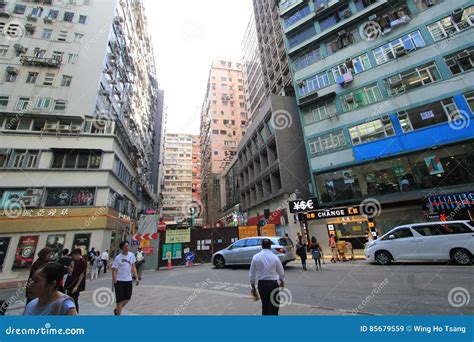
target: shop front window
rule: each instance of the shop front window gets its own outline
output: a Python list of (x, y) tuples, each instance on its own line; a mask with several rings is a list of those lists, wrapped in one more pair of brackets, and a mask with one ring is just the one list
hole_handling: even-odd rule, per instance
[(448, 147), (419, 154), (413, 154), (406, 157), (396, 158), (317, 175), (315, 176), (321, 202), (326, 203), (359, 199), (368, 196), (380, 196), (419, 190), (460, 185), (474, 182), (474, 177), (471, 171), (474, 167), (474, 157), (469, 153), (474, 149), (474, 144), (465, 144), (452, 147)]

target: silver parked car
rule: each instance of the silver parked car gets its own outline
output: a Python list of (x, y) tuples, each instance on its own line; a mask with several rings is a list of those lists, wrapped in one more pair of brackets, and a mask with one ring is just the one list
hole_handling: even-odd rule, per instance
[(288, 263), (295, 260), (295, 253), (293, 243), (289, 238), (283, 237), (253, 237), (239, 240), (228, 247), (213, 254), (212, 258), (212, 262), (216, 268), (222, 268), (228, 265), (250, 265), (252, 260), (253, 256), (262, 250), (261, 245), (263, 239), (268, 239), (273, 242), (271, 249), (279, 258), (284, 266)]

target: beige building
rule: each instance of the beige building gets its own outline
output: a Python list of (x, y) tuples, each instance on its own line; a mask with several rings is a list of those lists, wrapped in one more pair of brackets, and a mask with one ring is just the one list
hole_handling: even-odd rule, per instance
[(130, 235), (140, 211), (152, 207), (158, 195), (151, 179), (155, 108), (158, 101), (153, 52), (141, 1), (121, 0), (83, 1), (9, 1), (0, 3), (0, 129), (0, 278), (20, 278), (26, 276), (32, 257), (47, 244), (70, 249), (79, 245), (84, 249), (94, 247), (98, 250), (114, 249), (116, 241)]
[(189, 134), (180, 134), (168, 133), (165, 135), (164, 152), (163, 177), (163, 192), (162, 190), (163, 199), (162, 216), (164, 221), (170, 222), (175, 221), (179, 223), (190, 216), (188, 210), (192, 207), (193, 195), (192, 191), (193, 171), (193, 160), (192, 156), (193, 146), (193, 136)]
[(210, 70), (206, 95), (201, 116), (201, 155), (202, 177), (202, 200), (204, 208), (204, 225), (212, 225), (218, 220), (221, 208), (220, 191), (220, 174), (229, 164), (236, 153), (237, 145), (244, 135), (248, 122), (246, 107), (242, 63), (224, 59), (218, 59), (213, 62)]

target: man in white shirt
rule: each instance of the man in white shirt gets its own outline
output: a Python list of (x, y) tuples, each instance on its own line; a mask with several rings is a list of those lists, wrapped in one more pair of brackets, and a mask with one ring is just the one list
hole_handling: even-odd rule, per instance
[(258, 281), (258, 290), (262, 303), (262, 315), (278, 315), (279, 309), (279, 288), (284, 288), (284, 278), (285, 278), (283, 265), (279, 259), (271, 250), (271, 246), (272, 242), (268, 239), (262, 239), (262, 251), (255, 255), (252, 260), (250, 270), (250, 281), (252, 289), (252, 295), (257, 299), (257, 291), (255, 283)]
[(115, 289), (116, 297), (116, 307), (114, 310), (114, 315), (120, 316), (124, 307), (127, 305), (132, 296), (133, 287), (132, 272), (136, 279), (138, 279), (137, 271), (135, 266), (136, 260), (135, 255), (130, 252), (129, 243), (126, 241), (122, 241), (119, 246), (122, 252), (115, 259), (112, 266), (112, 278)]
[(102, 265), (104, 268), (104, 274), (107, 273), (107, 266), (109, 258), (108, 252), (107, 250), (103, 252), (101, 256), (102, 264)]

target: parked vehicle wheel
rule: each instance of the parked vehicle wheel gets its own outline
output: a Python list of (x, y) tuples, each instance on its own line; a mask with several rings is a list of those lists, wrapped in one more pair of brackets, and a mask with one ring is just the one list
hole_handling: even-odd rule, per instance
[(468, 265), (472, 264), (472, 256), (470, 252), (465, 249), (456, 249), (458, 250), (453, 250), (451, 253), (451, 257), (454, 262), (459, 265)]
[(378, 251), (376, 254), (375, 258), (376, 262), (380, 265), (388, 265), (391, 263), (392, 259), (392, 257), (389, 252), (385, 251)]
[(214, 259), (214, 264), (215, 268), (220, 269), (224, 267), (225, 265), (225, 260), (223, 256), (219, 255), (216, 255)]

